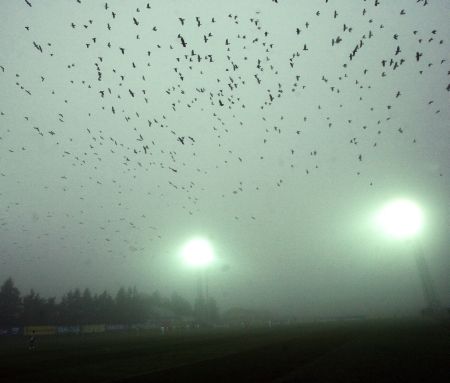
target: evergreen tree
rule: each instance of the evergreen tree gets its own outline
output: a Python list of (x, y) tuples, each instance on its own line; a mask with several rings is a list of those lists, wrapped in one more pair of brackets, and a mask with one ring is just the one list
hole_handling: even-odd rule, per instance
[(81, 316), (80, 323), (85, 324), (90, 324), (94, 322), (94, 304), (92, 295), (88, 287), (83, 291), (83, 293), (80, 300), (80, 306)]
[(20, 294), (19, 290), (15, 287), (14, 282), (10, 276), (3, 284), (0, 289), (0, 325), (15, 325), (19, 322), (21, 314), (21, 301)]
[(93, 323), (99, 323), (114, 324), (115, 322), (114, 316), (115, 312), (115, 304), (114, 300), (106, 290), (102, 293), (94, 297), (94, 318), (95, 318)]
[(165, 298), (157, 291), (151, 295), (139, 293), (136, 287), (126, 289), (121, 287), (114, 298), (107, 291), (95, 296), (87, 287), (81, 294), (80, 289), (71, 290), (62, 296), (61, 300), (58, 304), (55, 298), (43, 298), (32, 289), (28, 294), (21, 298), (19, 290), (15, 287), (12, 279), (8, 278), (0, 288), (0, 326), (23, 325), (70, 325), (93, 324), (126, 324), (141, 323), (151, 319), (157, 319), (160, 313), (168, 310), (178, 317), (194, 314), (200, 322), (208, 323), (215, 320), (218, 316), (217, 305), (213, 299), (196, 301), (194, 310), (186, 299), (175, 293), (169, 299)]
[(170, 303), (170, 307), (176, 316), (191, 315), (192, 313), (192, 309), (191, 304), (187, 300), (176, 293), (173, 293), (171, 297)]
[(29, 294), (23, 297), (23, 303), (22, 320), (21, 322), (26, 325), (31, 325), (42, 324), (43, 320), (44, 305), (45, 303), (43, 299), (31, 289)]

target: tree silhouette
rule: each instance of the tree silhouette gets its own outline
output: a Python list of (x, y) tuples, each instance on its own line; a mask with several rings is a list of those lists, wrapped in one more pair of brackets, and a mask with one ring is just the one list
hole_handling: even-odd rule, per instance
[(0, 326), (26, 325), (72, 325), (95, 324), (128, 324), (143, 323), (149, 320), (159, 320), (162, 313), (167, 313), (175, 319), (193, 315), (202, 323), (210, 323), (218, 319), (218, 312), (216, 302), (211, 298), (207, 301), (196, 302), (194, 310), (188, 300), (174, 292), (170, 299), (165, 298), (157, 291), (152, 294), (144, 294), (137, 291), (136, 287), (120, 288), (114, 297), (106, 290), (100, 294), (93, 294), (88, 287), (82, 291), (78, 288), (69, 291), (63, 295), (60, 301), (56, 303), (56, 298), (43, 298), (31, 288), (29, 293), (21, 298), (19, 290), (15, 287), (12, 279), (8, 278), (0, 288)]
[(3, 284), (0, 289), (0, 323), (6, 325), (14, 325), (18, 323), (21, 315), (21, 303), (20, 294), (19, 290), (15, 287), (12, 278), (8, 278)]

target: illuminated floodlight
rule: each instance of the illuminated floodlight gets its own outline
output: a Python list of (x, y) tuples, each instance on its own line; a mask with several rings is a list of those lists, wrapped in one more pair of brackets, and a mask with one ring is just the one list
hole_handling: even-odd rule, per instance
[(198, 238), (197, 239), (193, 239), (188, 242), (183, 249), (182, 254), (185, 261), (190, 265), (195, 267), (199, 267), (206, 266), (212, 261), (214, 257), (212, 248), (208, 241), (204, 239)]
[(398, 199), (387, 204), (380, 212), (377, 217), (378, 223), (383, 230), (394, 237), (400, 239), (405, 238), (409, 238), (415, 235), (420, 231), (423, 222), (422, 211), (414, 202), (406, 199)]

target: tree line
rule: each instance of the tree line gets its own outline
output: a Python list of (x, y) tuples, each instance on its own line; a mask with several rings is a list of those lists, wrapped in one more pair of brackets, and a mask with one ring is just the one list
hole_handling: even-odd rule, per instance
[(128, 324), (143, 323), (150, 320), (158, 320), (166, 318), (173, 318), (190, 317), (200, 322), (209, 321), (214, 321), (218, 319), (218, 310), (214, 298), (209, 298), (207, 303), (203, 298), (198, 298), (192, 307), (189, 301), (177, 293), (173, 293), (170, 298), (163, 297), (157, 291), (152, 294), (141, 293), (134, 287), (127, 288), (121, 287), (114, 295), (105, 290), (99, 294), (93, 294), (88, 287), (83, 290), (76, 288), (65, 293), (59, 301), (54, 297), (46, 298), (41, 296), (32, 289), (28, 294), (22, 296), (12, 278), (8, 278), (2, 285), (0, 289), (0, 326), (31, 325), (63, 325), (104, 324)]

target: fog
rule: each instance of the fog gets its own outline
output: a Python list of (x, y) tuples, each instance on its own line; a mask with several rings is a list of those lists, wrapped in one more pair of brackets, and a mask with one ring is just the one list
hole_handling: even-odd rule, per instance
[[(208, 238), (216, 257), (208, 267), (209, 290), (222, 310), (237, 306), (261, 309), (302, 317), (337, 315), (412, 315), (425, 306), (420, 280), (412, 254), (421, 245), (442, 304), (450, 305), (450, 219), (449, 40), (449, 1), (420, 1), (299, 1), (130, 1), (0, 1), (0, 282), (11, 276), (23, 293), (33, 287), (43, 295), (61, 297), (68, 289), (89, 287), (94, 293), (130, 285), (149, 293), (157, 290), (169, 296), (174, 290), (191, 300), (195, 298), (197, 271), (182, 260), (181, 249), (192, 236)], [(425, 224), (412, 243), (390, 238), (374, 223), (375, 214), (387, 201), (399, 197), (412, 198), (423, 210)]]

